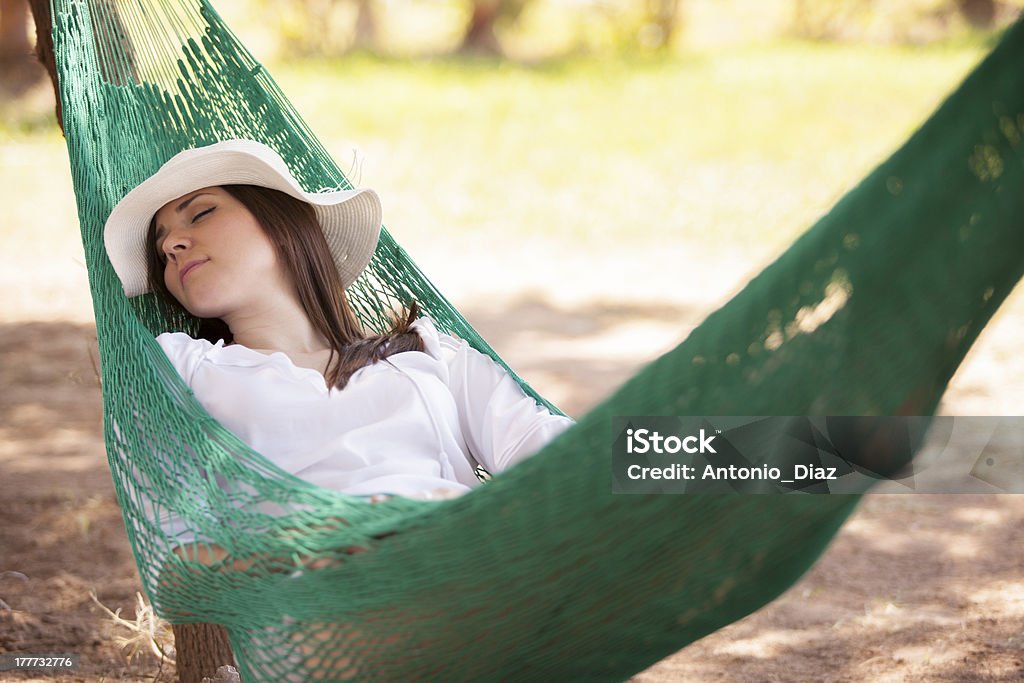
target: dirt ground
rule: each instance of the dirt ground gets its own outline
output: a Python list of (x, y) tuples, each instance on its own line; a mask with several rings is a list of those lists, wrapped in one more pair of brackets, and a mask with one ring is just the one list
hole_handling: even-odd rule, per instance
[[(1024, 681), (1024, 495), (894, 495), (868, 496), (818, 564), (781, 598), (754, 614), (686, 648), (633, 678), (636, 683), (675, 681)], [(174, 680), (174, 667), (147, 653), (129, 660), (115, 640), (130, 635), (92, 601), (90, 591), (106, 606), (133, 618), (140, 584), (110, 480), (103, 447), (95, 333), (83, 280), (30, 303), (0, 302), (0, 653), (81, 654), (81, 666), (61, 681)], [(690, 279), (635, 292), (620, 283), (612, 294), (601, 287), (622, 254), (583, 254), (572, 257), (530, 256), (529, 276), (480, 290), (478, 272), (443, 276), (442, 288), (520, 372), (570, 414), (581, 413), (658, 352), (670, 348), (746, 278), (757, 260), (748, 254), (722, 257), (729, 265), (675, 276)], [(941, 409), (946, 414), (1008, 414), (1019, 411), (1024, 373), (1016, 353), (1024, 326), (1024, 299), (1018, 291), (981, 341), (949, 391)], [(543, 283), (556, 274), (578, 285), (556, 295), (521, 284), (525, 279)], [(674, 273), (670, 254), (646, 253), (652, 273)], [(439, 253), (422, 244), (426, 272), (437, 272)], [(52, 680), (55, 676), (6, 673), (2, 680)]]

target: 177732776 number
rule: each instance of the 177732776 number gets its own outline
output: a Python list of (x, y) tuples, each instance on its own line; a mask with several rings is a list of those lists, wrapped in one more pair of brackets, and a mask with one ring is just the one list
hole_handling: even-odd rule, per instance
[(7, 653), (0, 655), (0, 672), (5, 671), (23, 669), (71, 669), (77, 667), (79, 655), (35, 655)]

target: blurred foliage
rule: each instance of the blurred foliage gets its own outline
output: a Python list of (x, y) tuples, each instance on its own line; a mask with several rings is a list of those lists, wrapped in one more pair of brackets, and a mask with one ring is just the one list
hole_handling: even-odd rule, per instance
[[(986, 49), (982, 46), (879, 47), (867, 51), (855, 46), (787, 42), (671, 57), (580, 55), (530, 64), (491, 59), (383, 59), (366, 55), (281, 64), (274, 76), (320, 139), (359, 184), (375, 188), (388, 198), (385, 222), (403, 234), (516, 235), (523, 239), (637, 240), (716, 234), (725, 239), (782, 245), (907, 136)], [(653, 218), (638, 225), (638, 206)]]
[[(394, 58), (417, 58), (459, 54), (483, 56), (490, 69), (502, 58), (530, 65), (586, 55), (623, 59), (683, 56), (691, 60), (710, 50), (733, 50), (796, 38), (835, 42), (873, 41), (888, 44), (918, 44), (953, 41), (965, 45), (978, 45), (1014, 19), (1024, 6), (1024, 0), (213, 0), (215, 6), (259, 59), (268, 64), (367, 52)], [(52, 125), (53, 95), (46, 77), (21, 40), (3, 40), (7, 56), (0, 60), (0, 124), (5, 130), (39, 131)], [(24, 0), (0, 0), (0, 23), (9, 37), (24, 27)], [(990, 23), (993, 30), (976, 30)]]
[(540, 26), (546, 22), (550, 25), (562, 24), (568, 28), (570, 37), (566, 42), (566, 50), (581, 52), (643, 53), (652, 52), (668, 53), (672, 49), (685, 21), (684, 14), (685, 0), (581, 0), (577, 2), (538, 2), (536, 9), (540, 18), (525, 30), (542, 36), (545, 31)]
[[(639, 53), (687, 51), (713, 44), (751, 42), (783, 37), (817, 40), (920, 44), (957, 37), (975, 30), (989, 31), (1009, 23), (1024, 7), (1024, 0), (212, 0), (215, 6), (241, 34), (258, 33), (257, 52), (291, 58), (340, 55), (357, 50), (393, 55), (429, 55), (459, 53), (532, 60), (573, 53)], [(12, 64), (28, 56), (27, 0), (0, 0), (0, 80), (17, 68)]]
[(835, 41), (839, 40), (883, 43), (921, 44), (950, 38), (971, 30), (989, 30), (1011, 22), (1020, 12), (1024, 4), (1021, 0), (793, 0), (791, 29), (795, 36), (807, 39)]
[[(269, 65), (271, 73), (318, 138), (358, 185), (377, 189), (386, 200), (385, 223), (411, 252), (446, 237), (475, 250), (507, 240), (555, 243), (554, 249), (689, 240), (779, 249), (791, 240), (908, 136), (986, 50), (982, 42), (905, 47), (777, 41), (676, 55), (575, 55), (526, 64), (502, 59), (384, 57), (361, 53), (339, 58), (288, 60)], [(0, 186), (13, 200), (0, 227), (0, 282), (9, 301), (23, 302), (26, 311), (41, 294), (38, 282), (69, 283), (73, 274), (85, 278), (74, 233), (76, 214), (65, 145), (53, 123), (46, 129), (30, 121), (0, 118)], [(39, 273), (39, 279), (3, 278), (27, 263)], [(249, 45), (250, 34), (239, 27), (240, 38)], [(454, 46), (460, 37), (455, 31), (447, 37)]]
[(323, 56), (340, 54), (355, 48), (373, 48), (376, 30), (376, 10), (371, 0), (253, 0), (262, 4), (270, 15), (278, 18), (276, 25), (281, 51), (291, 57)]
[(258, 3), (278, 21), (267, 26), (280, 54), (287, 57), (334, 56), (356, 49), (396, 55), (459, 53), (532, 60), (575, 52), (671, 52), (722, 41), (733, 42), (745, 36), (757, 40), (785, 37), (818, 40), (921, 44), (955, 38), (976, 30), (991, 30), (1007, 24), (1024, 8), (1023, 0), (217, 0), (217, 6), (234, 5), (245, 9), (238, 16), (251, 15), (251, 4)]
[(498, 24), (506, 25), (513, 24), (519, 17), (528, 4), (530, 0), (471, 0), (469, 18), (459, 48), (459, 52), (492, 56), (502, 56), (504, 52), (497, 34)]

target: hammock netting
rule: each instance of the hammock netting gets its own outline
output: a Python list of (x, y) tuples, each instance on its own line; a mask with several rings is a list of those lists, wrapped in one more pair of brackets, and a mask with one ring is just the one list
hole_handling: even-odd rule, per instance
[[(244, 680), (620, 680), (767, 603), (791, 585), (816, 559), (859, 500), (857, 496), (791, 495), (611, 495), (611, 417), (618, 415), (929, 415), (977, 334), (1021, 276), (1024, 265), (1024, 25), (1011, 27), (991, 54), (910, 140), (678, 347), (644, 368), (539, 454), (455, 500), (426, 502), (395, 498), (380, 504), (318, 488), (285, 472), (221, 427), (204, 411), (153, 339), (162, 330), (194, 331), (196, 320), (177, 318), (151, 295), (127, 300), (103, 250), (102, 227), (115, 202), (178, 151), (232, 137), (254, 138), (277, 148), (309, 191), (350, 185), (263, 67), (248, 53), (209, 5), (188, 0), (53, 0), (53, 33), (65, 127), (98, 331), (109, 465), (144, 588), (159, 616), (175, 621), (225, 624)], [(385, 231), (371, 265), (349, 292), (365, 325), (378, 330), (392, 305), (415, 299), (442, 328), (495, 355)], [(226, 551), (223, 561), (201, 561), (195, 551), (209, 543)]]

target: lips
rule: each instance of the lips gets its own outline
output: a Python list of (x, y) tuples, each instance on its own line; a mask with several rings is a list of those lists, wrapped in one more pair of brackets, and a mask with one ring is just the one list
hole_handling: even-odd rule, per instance
[(196, 260), (187, 263), (180, 273), (179, 278), (182, 285), (186, 276), (191, 272), (208, 261), (210, 259), (202, 259)]

